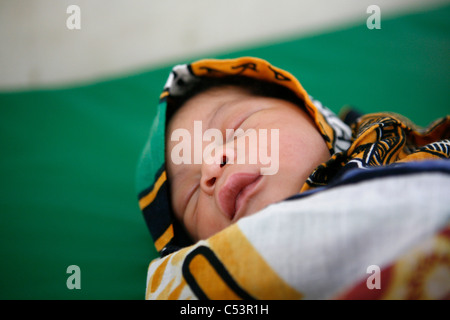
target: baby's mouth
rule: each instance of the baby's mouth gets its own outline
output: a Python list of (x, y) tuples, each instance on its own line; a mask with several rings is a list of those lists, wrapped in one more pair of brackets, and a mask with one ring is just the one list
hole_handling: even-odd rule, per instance
[(240, 210), (246, 203), (249, 198), (253, 193), (258, 183), (262, 177), (259, 173), (236, 173), (229, 177), (219, 191), (218, 198), (219, 205), (222, 210), (230, 220), (233, 220), (241, 214)]

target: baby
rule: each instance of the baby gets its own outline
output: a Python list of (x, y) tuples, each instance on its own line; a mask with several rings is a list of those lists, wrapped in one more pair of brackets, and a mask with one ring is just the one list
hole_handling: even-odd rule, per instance
[(249, 216), (274, 203), (281, 201), (301, 192), (328, 185), (347, 170), (357, 167), (379, 166), (401, 161), (448, 157), (448, 152), (431, 152), (430, 142), (449, 144), (448, 141), (439, 142), (449, 123), (448, 118), (436, 123), (428, 132), (420, 132), (403, 117), (390, 114), (369, 115), (354, 121), (351, 128), (329, 110), (311, 98), (293, 76), (261, 59), (246, 57), (232, 60), (203, 60), (187, 65), (175, 66), (162, 93), (159, 107), (139, 169), (139, 203), (158, 250), (162, 256), (199, 240), (208, 238), (244, 217)]
[[(187, 100), (169, 121), (167, 131), (166, 168), (171, 187), (172, 205), (175, 216), (184, 226), (193, 240), (205, 239), (225, 228), (239, 219), (254, 213), (272, 203), (277, 202), (299, 192), (305, 181), (316, 167), (330, 158), (330, 153), (323, 139), (303, 107), (283, 99), (252, 91), (251, 80), (245, 85), (232, 85), (230, 80), (199, 93)], [(193, 134), (195, 121), (201, 121), (203, 132), (213, 128), (225, 132), (236, 132), (241, 128), (244, 134), (224, 135), (223, 141), (215, 141), (217, 145), (213, 156), (216, 161), (203, 160), (201, 164), (182, 163), (177, 165), (172, 161), (174, 157), (173, 150), (179, 144), (171, 139), (174, 131), (182, 128)], [(273, 129), (279, 130), (278, 140), (271, 139), (271, 143), (263, 143), (268, 151), (261, 152), (262, 144), (249, 139), (245, 132), (256, 132)], [(251, 158), (261, 153), (278, 156), (278, 160), (271, 156), (271, 162), (277, 162), (277, 172), (272, 174), (262, 174), (266, 166), (259, 161), (250, 162)], [(197, 152), (193, 145), (190, 154), (204, 154), (206, 149), (210, 144), (204, 142)], [(247, 161), (237, 161), (243, 158)], [(279, 150), (278, 154), (273, 151)]]

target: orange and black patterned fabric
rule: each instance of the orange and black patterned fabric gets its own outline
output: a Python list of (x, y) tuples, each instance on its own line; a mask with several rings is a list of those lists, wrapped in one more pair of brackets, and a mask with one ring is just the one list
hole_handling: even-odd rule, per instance
[(438, 120), (425, 129), (417, 127), (406, 118), (397, 114), (384, 112), (361, 116), (355, 123), (351, 124), (352, 134), (352, 142), (350, 147), (344, 151), (333, 155), (330, 160), (318, 167), (310, 176), (301, 190), (301, 192), (317, 187), (326, 185), (333, 179), (342, 174), (347, 170), (353, 168), (363, 168), (389, 165), (395, 163), (435, 159), (448, 159), (450, 155), (450, 116)]

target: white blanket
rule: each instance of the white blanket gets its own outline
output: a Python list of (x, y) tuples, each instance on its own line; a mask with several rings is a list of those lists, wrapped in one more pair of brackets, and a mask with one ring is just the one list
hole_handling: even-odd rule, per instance
[(358, 179), (308, 195), (274, 204), (254, 215), (246, 218), (208, 239), (169, 255), (152, 261), (148, 270), (146, 299), (401, 299), (445, 299), (450, 297), (450, 174), (437, 171), (400, 173), (384, 175), (377, 178)]

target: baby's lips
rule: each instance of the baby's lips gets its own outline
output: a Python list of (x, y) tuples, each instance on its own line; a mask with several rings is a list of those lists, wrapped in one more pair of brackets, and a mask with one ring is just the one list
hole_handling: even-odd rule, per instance
[(220, 209), (225, 213), (227, 217), (231, 220), (233, 219), (236, 213), (236, 201), (241, 191), (247, 186), (253, 183), (260, 176), (259, 173), (235, 173), (228, 178), (220, 189), (218, 193), (218, 200)]

